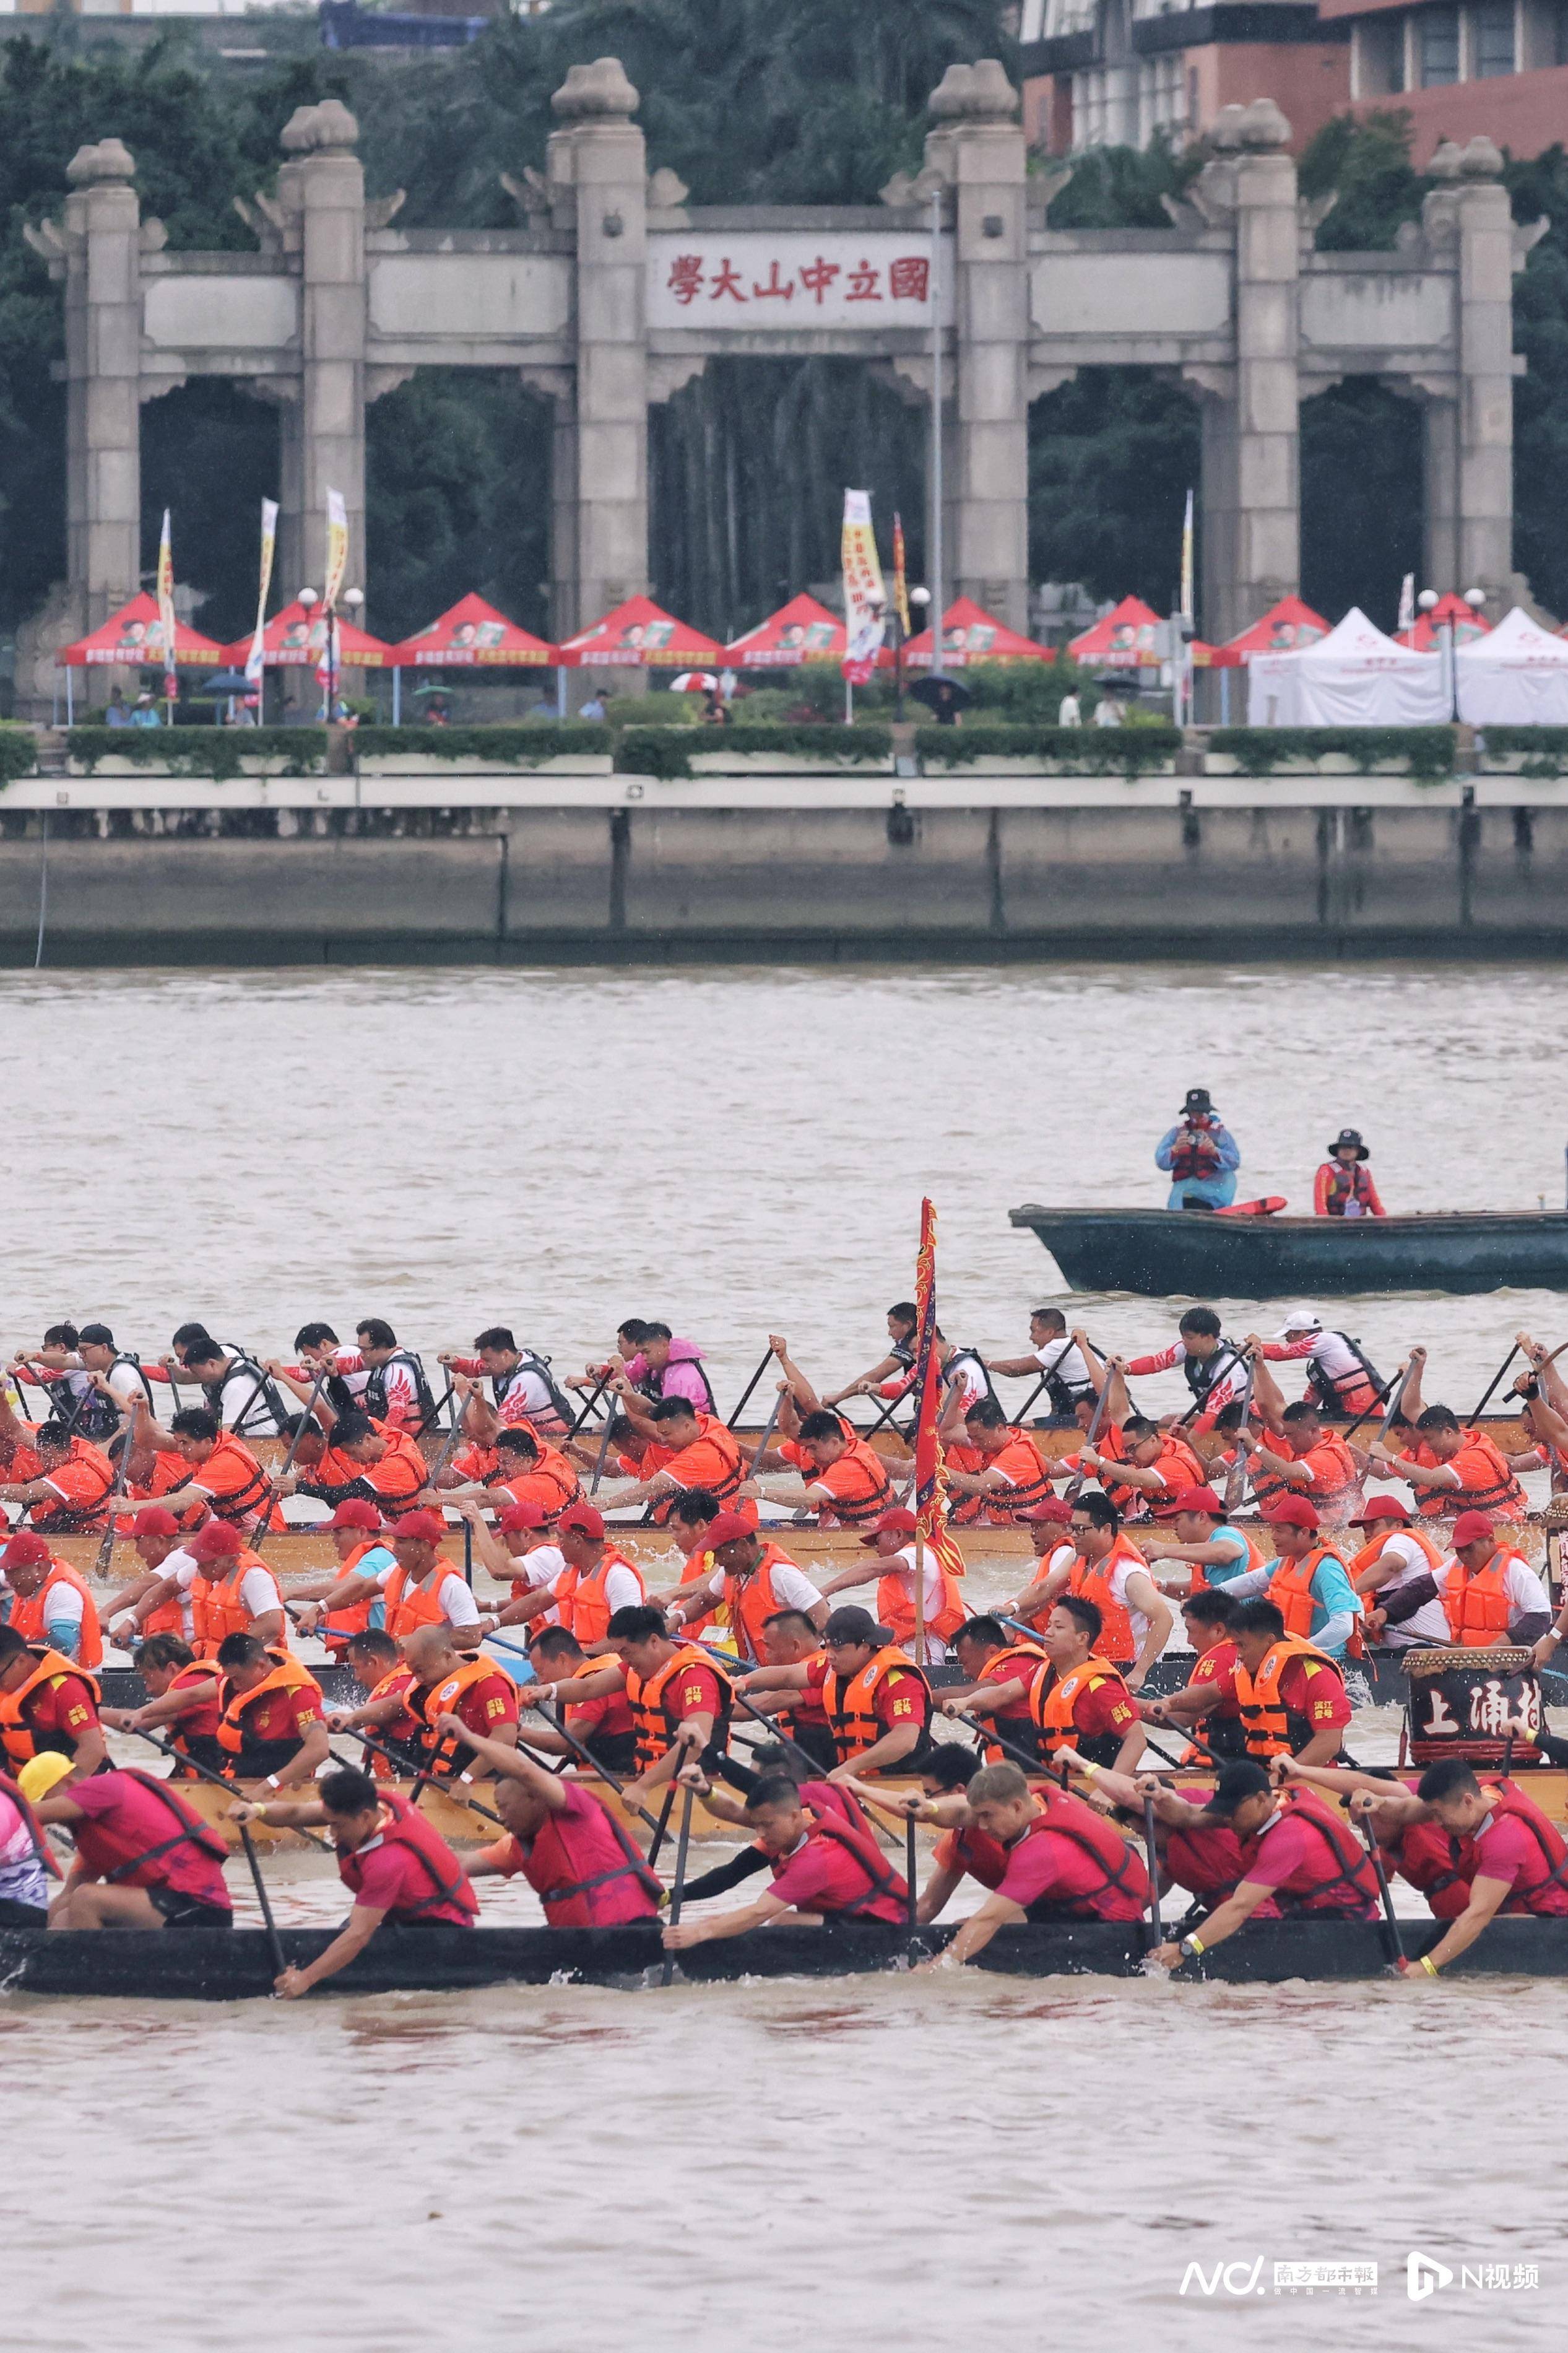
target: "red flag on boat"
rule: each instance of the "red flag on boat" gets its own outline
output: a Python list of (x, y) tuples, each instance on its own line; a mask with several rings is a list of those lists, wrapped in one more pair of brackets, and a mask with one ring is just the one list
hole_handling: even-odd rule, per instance
[(941, 1565), (956, 1577), (964, 1575), (964, 1560), (949, 1529), (945, 1464), (939, 1431), (943, 1384), (936, 1355), (935, 1209), (930, 1198), (922, 1199), (915, 1298), (917, 1310), (917, 1347), (914, 1388), (917, 1403), (915, 1442), (915, 1503), (918, 1542), (931, 1546)]

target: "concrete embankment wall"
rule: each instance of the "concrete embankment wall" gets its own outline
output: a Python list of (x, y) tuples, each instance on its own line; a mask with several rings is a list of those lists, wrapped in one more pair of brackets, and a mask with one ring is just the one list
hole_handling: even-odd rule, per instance
[(1568, 786), (1496, 776), (1431, 787), (1388, 776), (1192, 779), (707, 777), (678, 784), (605, 776), (243, 779), (217, 786), (150, 779), (26, 778), (0, 795), (0, 961), (33, 964), (46, 866), (45, 964), (550, 961), (926, 957), (1027, 959), (1076, 954), (1160, 958), (1568, 953)]

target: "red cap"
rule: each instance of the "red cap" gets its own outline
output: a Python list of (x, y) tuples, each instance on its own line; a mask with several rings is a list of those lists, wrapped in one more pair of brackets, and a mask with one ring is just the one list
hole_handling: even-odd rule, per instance
[(174, 1514), (162, 1505), (152, 1505), (138, 1511), (132, 1524), (132, 1533), (134, 1537), (150, 1535), (171, 1536), (179, 1534), (179, 1524)]
[(1408, 1522), (1411, 1516), (1408, 1507), (1392, 1495), (1378, 1495), (1367, 1500), (1361, 1514), (1352, 1520), (1351, 1525), (1361, 1527), (1372, 1526), (1384, 1522)]
[(327, 1524), (330, 1529), (356, 1529), (365, 1531), (379, 1531), (382, 1526), (381, 1515), (376, 1506), (367, 1499), (351, 1497), (339, 1504)]
[(595, 1541), (603, 1539), (605, 1534), (605, 1525), (602, 1514), (586, 1503), (579, 1503), (569, 1507), (558, 1519), (558, 1531), (577, 1533)]
[(440, 1514), (434, 1510), (416, 1510), (403, 1514), (392, 1524), (390, 1533), (394, 1538), (437, 1543), (446, 1535), (446, 1525)]
[(1194, 1512), (1223, 1518), (1225, 1512), (1223, 1501), (1212, 1487), (1204, 1485), (1184, 1487), (1172, 1497), (1173, 1513)]
[(1304, 1530), (1316, 1531), (1321, 1525), (1320, 1516), (1316, 1508), (1306, 1497), (1296, 1495), (1289, 1495), (1263, 1512), (1262, 1517), (1268, 1524), (1287, 1525)]
[(530, 1499), (514, 1503), (503, 1510), (498, 1520), (498, 1529), (502, 1535), (536, 1530), (546, 1525), (546, 1514), (539, 1504)]
[(1019, 1521), (1069, 1525), (1071, 1521), (1071, 1507), (1064, 1499), (1048, 1497), (1037, 1505), (1016, 1514)]
[(195, 1560), (205, 1562), (237, 1556), (242, 1548), (242, 1540), (239, 1531), (228, 1523), (215, 1519), (207, 1523), (191, 1540), (186, 1548)]
[(705, 1530), (706, 1549), (713, 1550), (734, 1541), (748, 1541), (757, 1534), (756, 1528), (741, 1512), (727, 1510), (719, 1514)]
[(1479, 1511), (1470, 1510), (1458, 1514), (1452, 1534), (1452, 1542), (1456, 1550), (1494, 1535), (1495, 1526), (1490, 1515)]
[(5, 1568), (42, 1565), (50, 1558), (48, 1545), (42, 1536), (31, 1531), (23, 1531), (12, 1536), (5, 1547), (3, 1558)]
[(878, 1536), (884, 1532), (908, 1535), (915, 1534), (917, 1529), (917, 1518), (914, 1512), (906, 1507), (891, 1507), (884, 1512), (859, 1541), (865, 1546), (874, 1545)]

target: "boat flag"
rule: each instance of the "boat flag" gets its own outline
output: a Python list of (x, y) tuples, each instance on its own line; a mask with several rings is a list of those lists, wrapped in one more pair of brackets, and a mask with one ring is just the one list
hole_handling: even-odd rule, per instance
[(264, 677), (264, 646), (267, 608), (275, 554), (279, 506), (277, 501), (263, 498), (261, 504), (261, 528), (258, 599), (255, 629), (245, 671), (247, 681), (259, 690)]
[(171, 708), (177, 698), (178, 685), (175, 665), (176, 645), (176, 620), (174, 600), (174, 575), (172, 553), (171, 512), (166, 508), (163, 512), (157, 567), (156, 592), (163, 660), (163, 695)]
[(885, 635), (886, 594), (872, 521), (869, 492), (846, 489), (841, 540), (841, 565), (848, 650), (839, 667), (848, 684), (864, 684), (871, 678)]
[[(917, 1332), (914, 1389), (917, 1406), (915, 1440), (915, 1495), (917, 1562), (923, 1570), (923, 1546), (931, 1546), (940, 1565), (955, 1577), (963, 1577), (965, 1565), (961, 1552), (949, 1529), (946, 1471), (939, 1430), (943, 1383), (935, 1348), (937, 1318), (935, 1269), (936, 1214), (931, 1200), (922, 1199), (916, 1285)], [(917, 1620), (923, 1624), (923, 1574), (918, 1577)]]

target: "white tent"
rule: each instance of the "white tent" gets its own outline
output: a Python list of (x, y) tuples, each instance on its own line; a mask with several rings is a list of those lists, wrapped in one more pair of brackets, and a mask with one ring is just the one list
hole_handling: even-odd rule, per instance
[(1471, 725), (1568, 725), (1568, 642), (1539, 627), (1521, 608), (1514, 607), (1491, 633), (1457, 649), (1458, 706), (1461, 718)]
[(1325, 638), (1295, 651), (1256, 655), (1248, 662), (1248, 724), (1255, 726), (1406, 726), (1446, 723), (1452, 717), (1439, 655), (1415, 653), (1382, 633), (1355, 607)]

